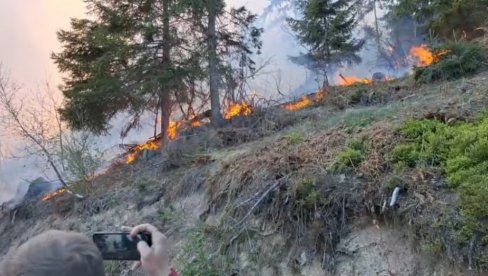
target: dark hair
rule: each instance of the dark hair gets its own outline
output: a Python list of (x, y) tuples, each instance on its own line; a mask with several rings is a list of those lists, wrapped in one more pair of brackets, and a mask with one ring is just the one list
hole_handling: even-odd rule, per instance
[(17, 249), (12, 255), (7, 257), (4, 263), (2, 276), (84, 276), (104, 276), (104, 271), (103, 260), (98, 249), (91, 240), (81, 234), (75, 233), (51, 230), (35, 237), (28, 241)]

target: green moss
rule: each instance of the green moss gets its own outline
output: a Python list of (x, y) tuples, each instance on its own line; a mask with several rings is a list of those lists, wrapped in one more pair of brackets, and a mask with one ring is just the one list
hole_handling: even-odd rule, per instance
[(467, 244), (474, 240), (481, 240), (488, 235), (488, 227), (486, 221), (488, 217), (488, 206), (485, 202), (488, 198), (488, 115), (486, 114), (473, 123), (465, 123), (449, 126), (441, 122), (424, 120), (407, 122), (398, 132), (408, 141), (406, 143), (396, 146), (390, 154), (392, 162), (396, 164), (405, 164), (411, 167), (427, 165), (437, 166), (443, 169), (450, 188), (459, 195), (461, 223), (449, 226), (454, 234), (453, 239), (460, 245)]

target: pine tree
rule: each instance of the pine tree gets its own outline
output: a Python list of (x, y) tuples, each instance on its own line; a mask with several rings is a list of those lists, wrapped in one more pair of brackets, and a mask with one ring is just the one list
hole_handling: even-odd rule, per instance
[(322, 74), (324, 87), (329, 85), (327, 72), (332, 66), (344, 63), (358, 63), (361, 59), (357, 54), (364, 44), (364, 40), (358, 40), (353, 38), (353, 31), (357, 23), (356, 18), (354, 0), (298, 0), (297, 4), (302, 17), (298, 19), (287, 19), (291, 28), (295, 33), (300, 44), (307, 49), (307, 53), (291, 58), (295, 63), (306, 66), (311, 70)]
[(414, 19), (418, 23), (426, 25), (426, 30), (430, 35), (434, 35), (446, 40), (456, 40), (461, 38), (472, 39), (484, 35), (484, 34), (479, 28), (487, 25), (486, 16), (488, 13), (488, 0), (475, 0), (463, 1), (441, 0), (385, 0), (389, 5), (390, 10), (388, 17), (392, 20), (399, 17), (406, 17)]
[(72, 129), (88, 129), (97, 134), (108, 130), (110, 121), (117, 113), (128, 112), (131, 116), (123, 134), (138, 125), (142, 113), (148, 110), (158, 110), (161, 114), (161, 132), (165, 134), (169, 124), (172, 102), (180, 91), (184, 91), (188, 77), (199, 78), (202, 74), (199, 67), (199, 56), (186, 46), (191, 45), (191, 37), (187, 38), (187, 29), (178, 25), (187, 13), (186, 1), (166, 0), (157, 1), (151, 0), (88, 0), (90, 13), (94, 16), (93, 20), (72, 19), (71, 29), (60, 31), (57, 35), (64, 48), (61, 53), (53, 54), (53, 58), (61, 71), (67, 74), (62, 88), (67, 104), (59, 112)]
[(231, 83), (238, 82), (236, 75), (246, 68), (251, 71), (255, 70), (253, 56), (255, 54), (260, 54), (260, 50), (262, 46), (261, 35), (263, 30), (255, 26), (257, 16), (244, 7), (227, 9), (224, 0), (194, 0), (193, 9), (193, 24), (200, 29), (200, 33), (204, 34), (200, 42), (202, 46), (200, 48), (206, 49), (205, 54), (206, 63), (204, 66), (208, 71), (208, 83), (212, 113), (212, 121), (215, 126), (221, 126), (223, 120), (221, 110), (221, 94), (224, 83)]

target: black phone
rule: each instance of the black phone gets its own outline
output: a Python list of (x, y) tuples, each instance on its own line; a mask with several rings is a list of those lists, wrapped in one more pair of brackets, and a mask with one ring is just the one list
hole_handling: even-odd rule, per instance
[(104, 260), (140, 260), (140, 254), (137, 249), (137, 243), (141, 241), (145, 241), (150, 247), (152, 244), (151, 235), (148, 233), (140, 233), (135, 237), (131, 237), (129, 233), (94, 233), (92, 237), (94, 242), (100, 251)]

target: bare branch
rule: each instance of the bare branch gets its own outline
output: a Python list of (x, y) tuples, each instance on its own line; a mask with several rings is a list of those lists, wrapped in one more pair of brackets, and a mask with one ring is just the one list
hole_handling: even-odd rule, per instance
[(32, 109), (24, 108), (24, 99), (19, 99), (19, 95), (21, 91), (20, 87), (11, 82), (9, 77), (4, 73), (0, 66), (0, 105), (4, 110), (2, 123), (18, 135), (33, 144), (42, 154), (59, 180), (69, 193), (79, 198), (84, 197), (73, 192), (63, 178), (62, 170), (59, 168), (54, 154), (49, 147), (53, 139), (49, 125), (49, 120), (42, 117), (47, 113), (43, 112), (41, 107), (38, 111), (32, 105)]

